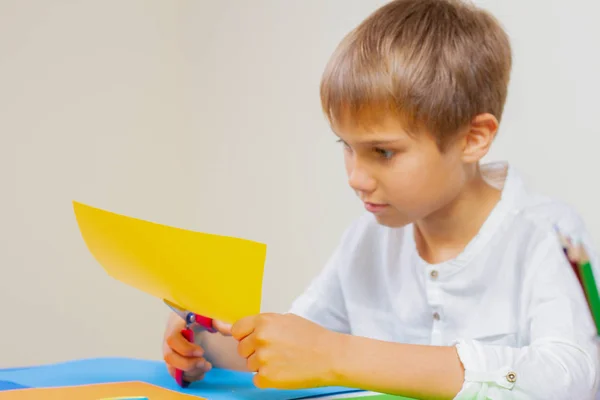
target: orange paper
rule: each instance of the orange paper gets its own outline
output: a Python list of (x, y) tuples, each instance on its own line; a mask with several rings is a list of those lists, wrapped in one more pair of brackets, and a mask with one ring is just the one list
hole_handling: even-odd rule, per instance
[(130, 382), (112, 383), (74, 386), (50, 388), (37, 388), (19, 389), (2, 392), (0, 392), (0, 400), (37, 400), (41, 399), (48, 400), (104, 400), (124, 398), (146, 397), (150, 400), (205, 400), (207, 399), (180, 393), (147, 383), (134, 381)]

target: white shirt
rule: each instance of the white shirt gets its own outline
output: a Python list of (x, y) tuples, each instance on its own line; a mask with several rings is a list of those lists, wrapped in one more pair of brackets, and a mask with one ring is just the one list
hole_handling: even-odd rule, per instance
[(477, 235), (456, 258), (432, 266), (418, 255), (411, 225), (396, 229), (379, 225), (371, 214), (361, 217), (350, 226), (325, 268), (294, 303), (289, 311), (335, 331), (393, 342), (455, 346), (465, 369), (465, 382), (456, 399), (575, 399), (580, 400), (594, 398), (597, 384), (598, 354), (594, 324), (583, 291), (564, 254), (554, 227), (571, 236), (580, 238), (590, 253), (592, 265), (599, 266), (597, 254), (592, 251), (590, 238), (579, 216), (567, 205), (529, 191), (515, 171), (504, 162), (482, 165), (486, 180), (503, 191), (501, 199), (489, 216)]

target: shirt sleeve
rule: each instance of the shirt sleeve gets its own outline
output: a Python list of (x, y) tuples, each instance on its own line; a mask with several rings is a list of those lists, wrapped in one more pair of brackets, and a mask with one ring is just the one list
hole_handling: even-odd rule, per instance
[(598, 370), (598, 351), (595, 326), (582, 289), (555, 236), (549, 234), (532, 254), (524, 273), (521, 306), (528, 324), (529, 338), (527, 346), (517, 348), (485, 344), (474, 340), (459, 340), (456, 344), (459, 357), (465, 369), (465, 380), (462, 388), (455, 400), (488, 399), (500, 400), (507, 399), (523, 400), (580, 399), (594, 399), (596, 394)]
[(342, 333), (350, 333), (348, 320), (340, 278), (340, 266), (342, 265), (340, 253), (340, 246), (334, 252), (319, 275), (312, 281), (308, 287), (293, 303), (289, 312), (298, 315), (322, 326), (330, 330)]

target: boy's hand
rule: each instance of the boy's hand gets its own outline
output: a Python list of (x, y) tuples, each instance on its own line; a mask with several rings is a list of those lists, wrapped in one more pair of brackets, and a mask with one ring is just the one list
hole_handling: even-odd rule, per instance
[[(184, 338), (181, 332), (185, 327), (185, 321), (181, 319), (178, 315), (173, 314), (168, 323), (165, 332), (163, 344), (163, 357), (167, 365), (167, 368), (171, 376), (175, 377), (175, 370), (180, 369), (184, 371), (185, 380), (189, 382), (197, 381), (203, 379), (206, 373), (212, 369), (212, 364), (204, 358), (204, 350), (197, 344), (189, 342)], [(227, 335), (231, 335), (231, 326), (219, 321), (214, 321), (213, 325), (220, 334)], [(207, 332), (205, 334), (212, 334)]]
[(328, 385), (333, 382), (333, 360), (342, 345), (337, 334), (296, 315), (290, 314), (261, 314), (244, 318), (235, 323), (231, 331), (234, 338), (239, 341), (238, 351), (241, 356), (247, 359), (247, 366), (250, 371), (258, 373), (254, 376), (254, 384), (260, 388), (272, 388), (295, 389)]

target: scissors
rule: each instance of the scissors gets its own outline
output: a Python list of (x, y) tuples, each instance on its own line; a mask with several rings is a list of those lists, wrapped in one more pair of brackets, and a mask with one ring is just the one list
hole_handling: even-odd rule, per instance
[[(217, 332), (213, 325), (213, 319), (208, 317), (202, 316), (186, 310), (166, 300), (163, 301), (186, 322), (186, 326), (181, 332), (182, 336), (189, 342), (194, 342), (195, 330), (201, 329), (213, 333)], [(189, 382), (185, 381), (183, 377), (184, 371), (177, 368), (175, 375), (176, 382), (182, 387), (185, 388), (189, 386)]]

